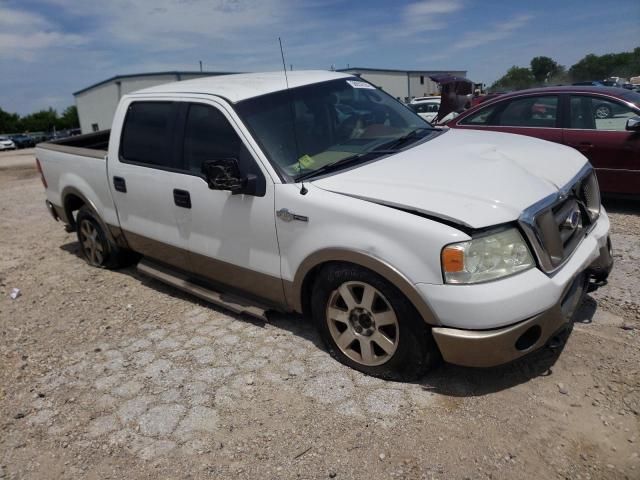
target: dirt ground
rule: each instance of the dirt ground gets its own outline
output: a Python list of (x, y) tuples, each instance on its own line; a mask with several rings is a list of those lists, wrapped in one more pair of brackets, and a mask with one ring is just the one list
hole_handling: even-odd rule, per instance
[[(22, 161), (9, 160), (10, 154), (0, 154), (0, 478), (56, 478), (313, 479), (317, 478), (498, 479), (528, 478), (565, 479), (640, 478), (640, 204), (604, 202), (610, 208), (616, 265), (608, 285), (586, 298), (567, 340), (515, 363), (494, 369), (471, 369), (442, 364), (417, 383), (393, 383), (366, 377), (335, 362), (327, 355), (310, 324), (294, 315), (272, 314), (267, 324), (231, 314), (138, 274), (134, 268), (110, 272), (91, 268), (80, 259), (76, 238), (49, 217), (44, 205), (43, 188), (27, 151)], [(17, 287), (22, 295), (13, 301), (8, 294)]]

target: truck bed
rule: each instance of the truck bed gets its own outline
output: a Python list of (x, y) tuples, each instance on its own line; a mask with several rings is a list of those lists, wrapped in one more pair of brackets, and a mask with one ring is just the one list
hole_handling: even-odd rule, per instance
[[(109, 185), (106, 159), (110, 134), (110, 130), (103, 131), (37, 144), (35, 153), (47, 182), (46, 193), (47, 199), (61, 211), (65, 212), (66, 206), (64, 200), (65, 192), (82, 197), (83, 203), (90, 205), (104, 222), (110, 225), (119, 225)], [(66, 217), (64, 221), (71, 223), (73, 219)]]
[(107, 153), (110, 134), (110, 130), (105, 130), (101, 131), (80, 135), (38, 144), (38, 148), (53, 150), (78, 155), (104, 159)]

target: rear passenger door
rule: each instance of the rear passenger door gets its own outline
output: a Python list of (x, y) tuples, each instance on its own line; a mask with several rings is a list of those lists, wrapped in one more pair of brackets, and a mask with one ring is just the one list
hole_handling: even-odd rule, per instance
[(566, 144), (579, 150), (588, 158), (595, 168), (600, 188), (603, 192), (625, 194), (640, 194), (640, 132), (626, 130), (626, 123), (629, 118), (640, 116), (639, 112), (622, 103), (607, 97), (584, 94), (574, 94), (569, 96), (569, 111), (568, 120), (564, 133), (564, 140)]
[[(108, 177), (121, 228), (130, 247), (146, 256), (181, 269), (188, 269), (188, 248), (189, 238), (182, 226), (189, 221), (189, 209), (185, 198), (179, 192), (187, 192), (191, 182), (191, 176), (180, 174), (179, 164), (177, 126), (179, 119), (180, 103), (159, 99), (141, 101), (135, 100), (122, 107), (126, 109), (117, 155), (110, 152), (108, 163)], [(114, 133), (121, 130), (114, 124)]]

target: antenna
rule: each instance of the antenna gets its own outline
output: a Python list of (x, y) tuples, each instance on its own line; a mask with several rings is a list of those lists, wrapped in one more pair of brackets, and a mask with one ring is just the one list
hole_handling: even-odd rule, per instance
[[(298, 141), (297, 136), (297, 129), (295, 123), (295, 115), (293, 103), (293, 99), (291, 95), (289, 95), (289, 100), (290, 110), (293, 128), (294, 139), (296, 146), (296, 153), (298, 164), (298, 169), (301, 173), (302, 167), (299, 154), (300, 154)], [(289, 92), (289, 88), (287, 72), (286, 64), (282, 44), (281, 38), (278, 37), (281, 53), (283, 68), (285, 79), (287, 91)], [(304, 180), (301, 180), (301, 184), (300, 195), (306, 195), (308, 191), (304, 184)]]
[(288, 91), (289, 88), (286, 65), (285, 60), (281, 39), (279, 36), (278, 39), (280, 47), (284, 73), (285, 77), (286, 85)]

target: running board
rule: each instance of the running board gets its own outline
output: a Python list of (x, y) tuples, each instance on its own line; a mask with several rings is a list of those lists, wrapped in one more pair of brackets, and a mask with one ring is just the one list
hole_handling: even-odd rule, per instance
[(266, 322), (267, 320), (265, 313), (266, 308), (237, 296), (219, 292), (203, 287), (192, 282), (184, 275), (153, 263), (145, 259), (141, 259), (137, 266), (137, 270), (141, 273), (184, 291), (209, 302), (227, 309), (237, 314), (247, 314), (260, 319)]

